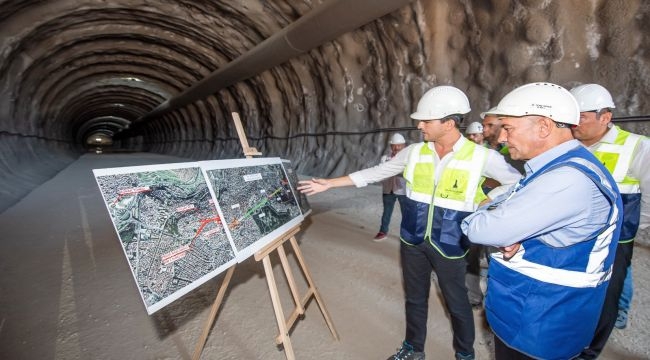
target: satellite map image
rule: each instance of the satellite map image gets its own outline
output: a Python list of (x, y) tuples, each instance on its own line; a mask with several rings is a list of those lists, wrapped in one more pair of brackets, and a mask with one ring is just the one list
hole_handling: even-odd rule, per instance
[(307, 216), (311, 212), (311, 208), (308, 202), (306, 195), (296, 190), (295, 190), (298, 184), (299, 179), (292, 166), (290, 160), (283, 159), (282, 162), (289, 181), (292, 188), (294, 192), (297, 196), (297, 200), (300, 208), (302, 212), (303, 216)]
[(282, 166), (280, 158), (264, 158), (262, 159), (247, 159), (227, 161), (219, 161), (201, 162), (211, 185), (229, 231), (238, 252), (238, 260), (241, 261), (295, 225), (299, 224), (303, 219), (298, 203)]
[(236, 255), (210, 193), (206, 179), (197, 163), (190, 163), (183, 166), (178, 164), (156, 165), (125, 168), (101, 169), (93, 171), (149, 315), (158, 310), (225, 270), (235, 262)]

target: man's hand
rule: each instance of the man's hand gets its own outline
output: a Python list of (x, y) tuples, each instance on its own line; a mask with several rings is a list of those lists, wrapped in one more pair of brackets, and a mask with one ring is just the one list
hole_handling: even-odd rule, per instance
[(502, 252), (504, 261), (505, 260), (510, 260), (518, 251), (520, 247), (520, 243), (516, 243), (509, 246), (503, 247), (499, 247), (499, 251)]
[(321, 192), (328, 190), (331, 186), (326, 179), (318, 179), (312, 178), (311, 180), (307, 180), (299, 181), (299, 185), (296, 189), (309, 196)]

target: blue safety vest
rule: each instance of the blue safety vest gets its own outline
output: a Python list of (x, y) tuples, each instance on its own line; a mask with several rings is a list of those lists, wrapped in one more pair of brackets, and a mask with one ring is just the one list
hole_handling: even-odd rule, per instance
[(465, 255), (470, 244), (469, 240), (461, 231), (460, 224), (464, 218), (477, 209), (479, 203), (486, 198), (480, 186), (485, 179), (482, 175), (488, 154), (488, 149), (466, 140), (458, 151), (454, 152), (450, 161), (446, 164), (437, 183), (435, 179), (435, 155), (426, 142), (414, 146), (411, 150), (403, 176), (406, 181), (406, 198), (403, 203), (400, 236), (402, 241), (409, 245), (417, 245), (426, 240), (444, 256), (450, 258), (459, 258)]
[(614, 179), (604, 166), (583, 147), (578, 147), (552, 161), (539, 171), (520, 181), (517, 188), (524, 187), (546, 172), (564, 166), (571, 166), (581, 171), (595, 183), (612, 206), (607, 223), (602, 229), (586, 237), (585, 241), (566, 247), (551, 247), (536, 237), (522, 240), (520, 250), (510, 262), (494, 256), (490, 264), (488, 274), (488, 292), (486, 298), (486, 317), (495, 334), (508, 346), (531, 357), (542, 359), (569, 359), (577, 355), (591, 342), (603, 305), (621, 227), (622, 203)]

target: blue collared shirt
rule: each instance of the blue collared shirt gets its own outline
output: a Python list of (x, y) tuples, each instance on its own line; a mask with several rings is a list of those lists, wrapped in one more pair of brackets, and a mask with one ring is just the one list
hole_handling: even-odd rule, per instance
[[(596, 185), (581, 171), (571, 167), (563, 166), (543, 174), (521, 189), (517, 186), (507, 194), (497, 198), (491, 203), (465, 218), (461, 225), (462, 230), (473, 243), (502, 247), (511, 245), (526, 239), (537, 236), (549, 246), (560, 247), (568, 246), (585, 240), (606, 223), (611, 206)], [(527, 177), (533, 174), (554, 159), (572, 149), (582, 145), (576, 140), (571, 140), (557, 146), (526, 162), (525, 167)]]

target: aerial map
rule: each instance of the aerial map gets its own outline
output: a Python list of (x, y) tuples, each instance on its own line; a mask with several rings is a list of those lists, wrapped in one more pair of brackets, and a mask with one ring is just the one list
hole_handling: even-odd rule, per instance
[(303, 216), (307, 216), (311, 212), (311, 208), (308, 202), (306, 195), (296, 190), (298, 183), (299, 179), (292, 166), (290, 160), (282, 159), (283, 165), (289, 181), (291, 186), (293, 190), (296, 195), (299, 206), (302, 212)]
[(259, 158), (257, 159), (246, 159), (211, 161), (204, 161), (200, 163), (206, 174), (215, 197), (220, 207), (222, 216), (235, 245), (240, 262), (302, 221), (303, 217), (291, 186), (283, 168), (281, 158)]
[(148, 313), (152, 313), (167, 305), (236, 263), (236, 253), (225, 229), (203, 173), (197, 163), (183, 163), (93, 170), (96, 179)]

